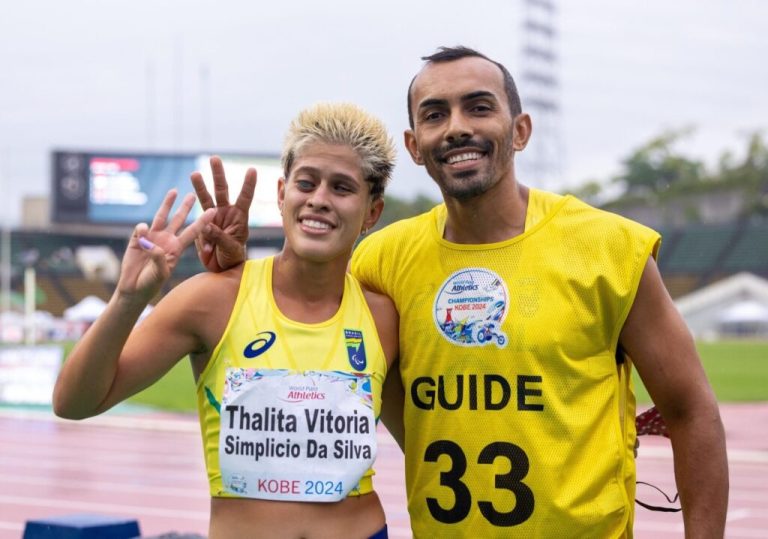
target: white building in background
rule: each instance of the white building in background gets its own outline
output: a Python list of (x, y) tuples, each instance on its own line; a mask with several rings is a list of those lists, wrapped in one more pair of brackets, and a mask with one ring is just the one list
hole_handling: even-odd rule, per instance
[(690, 330), (696, 339), (711, 340), (722, 338), (757, 338), (768, 339), (768, 281), (750, 273), (742, 272), (712, 284), (680, 298), (675, 302)]

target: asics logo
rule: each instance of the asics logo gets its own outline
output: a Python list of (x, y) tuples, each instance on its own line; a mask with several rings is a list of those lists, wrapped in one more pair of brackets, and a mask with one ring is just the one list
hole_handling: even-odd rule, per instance
[(243, 351), (243, 355), (247, 358), (251, 359), (257, 357), (268, 350), (274, 343), (276, 339), (275, 333), (270, 331), (265, 331), (257, 334), (257, 338), (248, 344)]

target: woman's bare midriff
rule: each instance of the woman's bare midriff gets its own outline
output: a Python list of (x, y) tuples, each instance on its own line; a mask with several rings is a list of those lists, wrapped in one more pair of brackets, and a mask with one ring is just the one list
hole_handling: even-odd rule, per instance
[(378, 496), (374, 492), (361, 496), (348, 497), (339, 502), (329, 503), (289, 502), (232, 498), (211, 498), (211, 517), (209, 529), (209, 539), (258, 539), (262, 538), (309, 539), (366, 539), (381, 529), (385, 523), (385, 515)]

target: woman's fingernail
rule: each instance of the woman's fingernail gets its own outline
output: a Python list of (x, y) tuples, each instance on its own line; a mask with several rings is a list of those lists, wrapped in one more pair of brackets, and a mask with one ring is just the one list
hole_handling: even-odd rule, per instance
[(138, 242), (142, 248), (146, 249), (147, 250), (151, 250), (155, 245), (151, 241), (144, 237), (139, 237)]

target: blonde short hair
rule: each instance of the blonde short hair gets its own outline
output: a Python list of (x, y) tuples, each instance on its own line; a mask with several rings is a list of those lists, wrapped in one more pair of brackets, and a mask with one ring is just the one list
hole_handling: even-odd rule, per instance
[(293, 164), (304, 146), (310, 143), (317, 142), (350, 146), (360, 157), (364, 179), (371, 184), (370, 193), (373, 198), (381, 197), (394, 167), (396, 155), (394, 144), (384, 125), (380, 120), (354, 104), (346, 103), (331, 103), (321, 102), (303, 110), (291, 123), (286, 135), (281, 158), (284, 175), (288, 178)]

